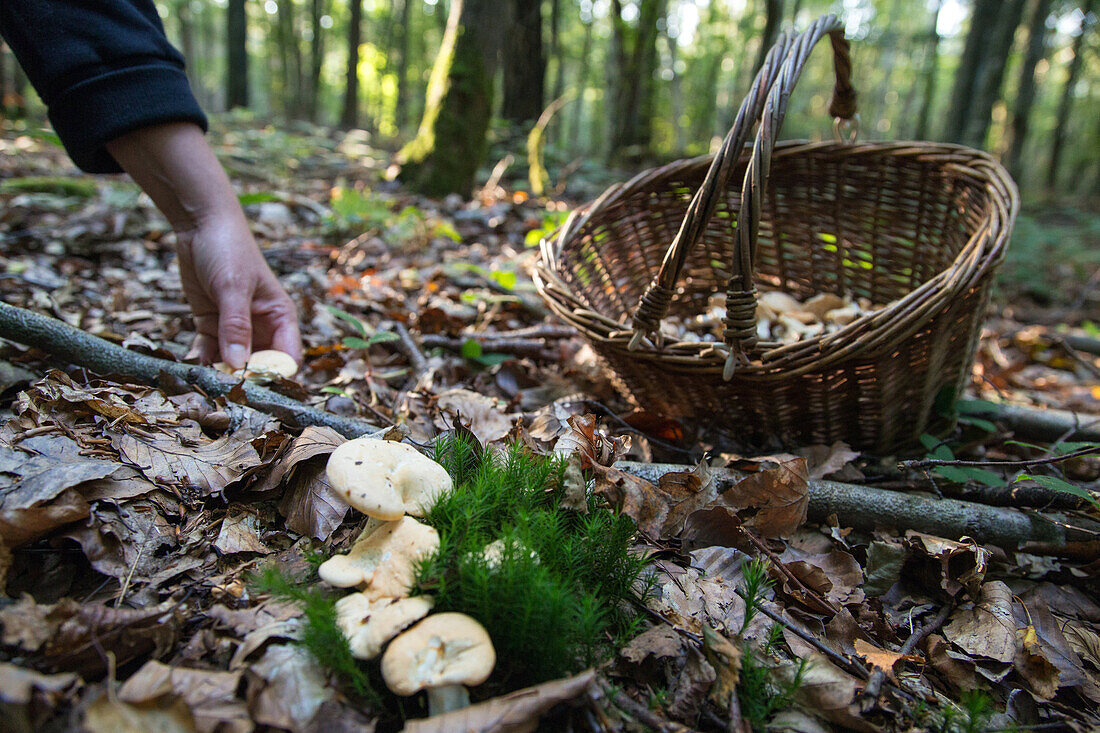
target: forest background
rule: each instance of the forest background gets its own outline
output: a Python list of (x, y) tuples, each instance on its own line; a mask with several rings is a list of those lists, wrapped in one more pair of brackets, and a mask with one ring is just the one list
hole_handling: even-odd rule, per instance
[[(1100, 43), (1094, 0), (507, 0), (467, 0), (467, 22), (483, 23), (479, 34), (502, 45), (490, 140), (523, 149), (522, 137), (554, 100), (562, 99), (547, 127), (545, 154), (551, 181), (564, 173), (602, 185), (609, 168), (634, 169), (711, 150), (725, 132), (765, 50), (781, 30), (800, 29), (821, 13), (840, 13), (852, 42), (863, 139), (922, 139), (960, 142), (997, 154), (1018, 181), (1027, 202), (1081, 202), (1100, 193)], [(169, 38), (184, 52), (195, 93), (208, 112), (238, 109), (242, 117), (283, 125), (297, 120), (367, 130), (373, 147), (395, 149), (415, 135), (424, 111), (426, 91), (448, 20), (448, 0), (158, 0)], [(817, 55), (794, 97), (782, 137), (817, 139), (833, 134), (826, 112), (829, 70), (825, 53)], [(40, 121), (45, 114), (7, 48), (0, 55), (0, 85), (6, 116)], [(495, 159), (480, 160), (482, 182)]]

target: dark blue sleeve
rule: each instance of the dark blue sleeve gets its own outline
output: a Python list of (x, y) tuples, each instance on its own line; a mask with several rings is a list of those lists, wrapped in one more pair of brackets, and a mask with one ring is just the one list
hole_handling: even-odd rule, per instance
[(50, 121), (75, 163), (85, 172), (110, 173), (122, 170), (105, 148), (105, 143), (133, 130), (164, 122), (191, 121), (206, 129), (207, 121), (188, 84), (181, 54), (169, 43), (152, 0), (0, 0), (0, 32), (16, 55), (28, 77), (47, 106)]

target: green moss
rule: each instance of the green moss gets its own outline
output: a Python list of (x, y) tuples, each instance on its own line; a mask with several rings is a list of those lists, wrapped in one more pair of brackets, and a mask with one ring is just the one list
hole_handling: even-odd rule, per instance
[[(562, 460), (533, 455), (515, 445), (500, 456), (479, 456), (468, 444), (454, 438), (439, 445), (436, 456), (455, 478), (456, 490), (439, 501), (424, 520), (440, 533), (440, 549), (419, 567), (418, 591), (435, 595), (437, 611), (456, 610), (474, 617), (487, 629), (497, 650), (498, 664), (491, 681), (510, 689), (573, 673), (600, 660), (639, 630), (643, 624), (638, 609), (647, 591), (641, 578), (645, 562), (630, 552), (635, 530), (632, 520), (592, 501), (587, 515), (559, 509), (565, 464)], [(500, 559), (486, 559), (483, 548), (497, 540), (503, 542)]]
[(10, 178), (0, 182), (0, 192), (7, 193), (46, 193), (64, 196), (73, 196), (83, 198), (90, 198), (96, 195), (98, 188), (96, 181), (91, 179), (54, 176), (35, 176)]

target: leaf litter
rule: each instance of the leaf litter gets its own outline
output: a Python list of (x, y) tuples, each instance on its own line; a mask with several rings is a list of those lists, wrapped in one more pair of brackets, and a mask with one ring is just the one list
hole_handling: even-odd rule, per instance
[[(1086, 730), (1100, 725), (1100, 608), (1096, 594), (1097, 564), (901, 529), (855, 530), (839, 515), (819, 524), (806, 522), (814, 481), (831, 480), (936, 494), (994, 482), (1013, 487), (1013, 473), (907, 472), (836, 442), (781, 454), (779, 444), (748, 454), (732, 435), (709, 434), (629, 405), (583, 341), (548, 318), (525, 272), (536, 256), (528, 237), (579, 201), (541, 202), (495, 189), (468, 201), (419, 199), (380, 182), (384, 155), (351, 135), (338, 147), (320, 130), (302, 130), (296, 139), (316, 152), (308, 175), (278, 170), (270, 136), (242, 125), (227, 130), (223, 150), (265, 256), (300, 308), (306, 352), (302, 373), (275, 386), (337, 414), (393, 425), (417, 444), (457, 428), (493, 445), (511, 441), (571, 459), (562, 511), (582, 511), (591, 491), (636, 520), (638, 553), (650, 559), (650, 626), (594, 670), (498, 696), (444, 717), (405, 721), (407, 731), (529, 729), (542, 717), (545, 730), (742, 729), (768, 724), (792, 730), (976, 730), (1011, 725)], [(308, 576), (311, 552), (347, 549), (363, 520), (335, 496), (324, 475), (326, 457), (344, 438), (323, 427), (298, 431), (235, 401), (211, 398), (183, 384), (138, 385), (55, 365), (40, 351), (10, 344), (0, 354), (0, 580), (0, 699), (17, 730), (70, 724), (92, 730), (394, 729), (396, 723), (349, 699), (297, 641), (300, 608), (256, 593), (247, 581), (262, 565)], [(54, 146), (28, 138), (3, 164), (3, 177), (50, 174), (84, 186), (0, 192), (0, 260), (4, 301), (52, 315), (91, 333), (164, 358), (183, 359), (194, 336), (163, 218), (125, 181), (79, 177)], [(1052, 325), (1023, 326), (1006, 309), (987, 325), (969, 390), (978, 397), (1099, 413), (1098, 359)], [(963, 414), (947, 453), (981, 459), (1026, 461), (1062, 450), (1016, 440), (988, 420)], [(1096, 492), (1100, 460), (1086, 455), (1037, 477)], [(651, 482), (615, 467), (620, 459), (682, 464)], [(794, 306), (775, 309), (779, 340), (797, 332)], [(1077, 326), (1098, 317), (1077, 306), (1059, 310), (1059, 322)], [(729, 466), (741, 479), (720, 491), (711, 472)], [(975, 689), (990, 702), (992, 714), (967, 701)]]

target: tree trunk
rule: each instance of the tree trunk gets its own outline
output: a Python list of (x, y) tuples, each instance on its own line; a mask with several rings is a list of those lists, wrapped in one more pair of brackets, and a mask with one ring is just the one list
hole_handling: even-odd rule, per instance
[(309, 120), (316, 123), (319, 118), (319, 102), (321, 94), (322, 78), (321, 74), (324, 56), (324, 31), (321, 22), (326, 10), (326, 0), (312, 0), (310, 18), (311, 22), (312, 38), (310, 42), (310, 65), (308, 77), (306, 81), (306, 112)]
[(1004, 164), (1014, 178), (1020, 178), (1019, 165), (1027, 135), (1031, 110), (1034, 102), (1036, 87), (1035, 70), (1039, 61), (1046, 56), (1048, 30), (1046, 26), (1046, 20), (1050, 13), (1052, 0), (1036, 0), (1031, 18), (1026, 56), (1021, 67), (1011, 126), (1011, 143), (1005, 155)]
[(1052, 189), (1056, 186), (1062, 151), (1064, 146), (1066, 129), (1073, 101), (1073, 89), (1076, 84), (1081, 65), (1083, 44), (1088, 28), (1089, 18), (1094, 0), (1083, 0), (1081, 7), (1083, 12), (1079, 32), (1072, 44), (1073, 57), (1068, 68), (1067, 76), (1058, 107), (1055, 125), (1051, 139), (1050, 161), (1047, 173), (1047, 186)]
[(557, 62), (551, 93), (552, 100), (560, 98), (564, 92), (564, 83), (565, 55), (562, 48), (560, 32), (561, 28), (561, 15), (560, 0), (552, 0), (551, 5), (551, 55)]
[(752, 72), (753, 79), (762, 67), (767, 54), (775, 43), (779, 33), (783, 12), (783, 0), (765, 0), (765, 26)]
[(677, 39), (666, 35), (666, 41), (668, 46), (670, 66), (673, 74), (670, 84), (670, 91), (672, 118), (671, 123), (673, 135), (673, 153), (676, 157), (680, 157), (685, 147), (684, 127), (682, 123), (684, 115), (684, 107), (682, 89), (682, 76), (676, 70), (679, 49)]
[(928, 40), (923, 75), (923, 90), (921, 106), (918, 115), (914, 135), (914, 139), (923, 140), (929, 138), (929, 121), (934, 100), (938, 73), (939, 49), (940, 37), (938, 33), (938, 22), (943, 3), (939, 0), (932, 15), (932, 21), (928, 33)]
[(967, 124), (971, 114), (978, 76), (990, 37), (990, 30), (997, 26), (998, 12), (1001, 8), (1001, 0), (974, 0), (974, 8), (971, 19), (970, 27), (955, 79), (947, 118), (944, 127), (943, 138), (951, 142), (961, 142)]
[(193, 20), (190, 4), (187, 0), (179, 0), (173, 8), (177, 23), (179, 48), (185, 60), (185, 72), (193, 92), (200, 103), (204, 101), (201, 92), (201, 76), (199, 72), (199, 56), (196, 52), (194, 39)]
[(577, 98), (573, 106), (569, 128), (569, 140), (575, 153), (588, 153), (591, 147), (589, 142), (592, 136), (583, 134), (581, 128), (585, 103), (585, 94), (588, 87), (593, 30), (593, 21), (584, 24), (585, 34), (579, 61)]
[(227, 69), (226, 108), (247, 107), (249, 102), (247, 39), (247, 16), (245, 0), (229, 0), (227, 8)]
[(276, 21), (277, 25), (276, 39), (279, 49), (280, 69), (283, 87), (282, 91), (284, 111), (288, 117), (300, 117), (304, 107), (303, 100), (302, 81), (303, 77), (301, 52), (296, 31), (296, 15), (293, 0), (278, 0)]
[(648, 157), (651, 138), (651, 126), (656, 87), (654, 76), (657, 59), (658, 21), (665, 14), (666, 0), (640, 0), (639, 16), (636, 27), (631, 30), (623, 18), (621, 0), (612, 0), (613, 45), (615, 56), (621, 63), (614, 64), (613, 104), (608, 108), (611, 115), (611, 138), (609, 148), (609, 160), (616, 163), (634, 165)]
[(400, 177), (413, 191), (430, 196), (444, 196), (454, 192), (468, 197), (472, 192), (475, 177), (487, 154), (487, 134), (493, 109), (494, 81), (505, 31), (511, 24), (500, 16), (509, 12), (494, 0), (453, 0), (442, 45), (433, 67), (426, 97), (425, 110), (417, 137), (400, 151), (396, 159), (402, 167)]
[(1021, 21), (1025, 0), (1004, 0), (1000, 5), (1000, 9), (991, 38), (987, 32), (987, 41), (983, 48), (982, 58), (976, 74), (971, 101), (971, 108), (960, 139), (963, 144), (976, 148), (985, 148), (993, 108), (1000, 96), (1005, 70), (1012, 48), (1016, 30)]
[(401, 4), (400, 15), (400, 20), (396, 29), (395, 46), (398, 57), (395, 64), (395, 73), (397, 78), (395, 108), (395, 123), (399, 132), (404, 128), (408, 120), (408, 77), (410, 4), (411, 0), (400, 0)]
[(348, 46), (345, 93), (341, 118), (341, 125), (345, 128), (354, 128), (358, 126), (358, 78), (359, 48), (361, 41), (362, 7), (362, 0), (351, 0), (350, 15), (347, 46)]
[(514, 23), (503, 44), (503, 97), (501, 115), (503, 119), (519, 124), (537, 120), (543, 110), (546, 61), (543, 54), (541, 4), (534, 0), (511, 0)]

